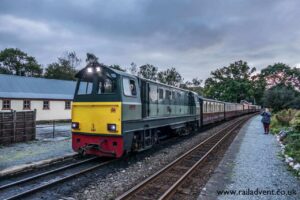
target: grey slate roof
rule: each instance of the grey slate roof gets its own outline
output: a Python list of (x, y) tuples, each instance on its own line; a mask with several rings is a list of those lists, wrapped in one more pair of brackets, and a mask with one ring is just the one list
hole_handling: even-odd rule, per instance
[(42, 78), (26, 77), (21, 76), (9, 75), (0, 74), (0, 98), (22, 98), (22, 99), (26, 98), (33, 99), (45, 99), (68, 100), (72, 100), (73, 98), (76, 85), (76, 81), (69, 81), (49, 79)]

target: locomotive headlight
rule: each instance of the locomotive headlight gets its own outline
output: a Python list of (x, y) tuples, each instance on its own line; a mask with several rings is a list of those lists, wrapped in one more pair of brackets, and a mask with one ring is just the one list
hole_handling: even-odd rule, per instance
[(116, 124), (107, 124), (107, 127), (108, 131), (116, 131), (117, 129), (117, 128)]
[(72, 129), (79, 129), (79, 123), (77, 122), (72, 122), (71, 127), (72, 125)]
[(101, 68), (100, 67), (96, 67), (96, 72), (100, 72), (101, 70)]
[(94, 72), (93, 71), (93, 70), (90, 66), (88, 69), (87, 67), (87, 72), (90, 73)]

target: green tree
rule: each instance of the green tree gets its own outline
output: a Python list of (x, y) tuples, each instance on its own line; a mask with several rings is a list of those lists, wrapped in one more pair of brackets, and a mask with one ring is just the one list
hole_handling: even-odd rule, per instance
[(289, 66), (283, 63), (276, 63), (274, 64), (269, 66), (262, 70), (261, 71), (261, 77), (265, 79), (267, 86), (267, 88), (270, 88), (274, 86), (279, 84), (283, 84), (287, 86), (290, 85), (294, 87), (299, 90), (300, 90), (300, 69), (296, 68), (292, 68)]
[(0, 74), (13, 74), (8, 68), (0, 66)]
[(179, 72), (177, 72), (175, 68), (171, 68), (164, 71), (161, 71), (157, 73), (157, 80), (162, 83), (175, 86), (180, 86), (181, 83), (182, 85), (183, 79)]
[(63, 58), (64, 60), (68, 60), (67, 61), (71, 67), (75, 69), (76, 68), (81, 64), (81, 60), (77, 55), (75, 51), (71, 51), (73, 52), (65, 52), (65, 56)]
[(144, 64), (146, 65), (143, 65), (139, 67), (138, 76), (139, 76), (146, 79), (152, 80), (156, 80), (157, 78), (157, 74), (158, 68), (154, 66), (149, 64)]
[(130, 66), (129, 70), (132, 75), (137, 75), (137, 66), (133, 61), (130, 65)]
[(255, 101), (253, 84), (251, 80), (251, 76), (256, 69), (248, 66), (247, 62), (242, 61), (238, 61), (231, 64), (227, 67), (224, 67), (211, 72), (211, 77), (205, 81), (204, 93), (207, 97), (220, 100), (234, 102), (239, 102), (242, 100), (246, 100), (251, 102)]
[(121, 71), (126, 72), (126, 69), (123, 68), (119, 65), (113, 64), (115, 65), (111, 65), (108, 67)]
[(263, 104), (263, 99), (264, 93), (266, 89), (266, 81), (259, 73), (258, 75), (252, 76), (251, 79), (251, 83), (253, 90), (254, 104), (261, 105)]
[(29, 56), (24, 52), (16, 48), (17, 49), (11, 48), (6, 48), (0, 52), (0, 73), (11, 74), (22, 76), (31, 76), (38, 77), (42, 75), (43, 70), (40, 64), (38, 64), (38, 63), (34, 57), (30, 56)]
[(47, 78), (51, 79), (70, 80), (75, 80), (75, 75), (77, 72), (76, 68), (80, 63), (81, 61), (77, 56), (75, 52), (67, 52), (64, 57), (60, 57), (58, 58), (58, 62), (50, 63), (46, 69), (46, 71), (44, 77)]
[(299, 93), (291, 86), (286, 86), (285, 84), (281, 83), (276, 85), (265, 91), (263, 100), (265, 108), (266, 107), (272, 108), (275, 112), (279, 111), (283, 109), (292, 108), (294, 108), (294, 106), (299, 106), (300, 103), (299, 98)]
[(86, 56), (86, 63), (89, 64), (93, 64), (91, 65), (98, 64), (99, 64), (98, 57), (97, 58), (94, 54), (90, 53), (87, 53)]
[(200, 95), (203, 95), (203, 87), (201, 87), (201, 85), (203, 81), (203, 80), (200, 79), (196, 77), (197, 78), (193, 78), (192, 81), (187, 81), (179, 86), (181, 87), (181, 88), (190, 90), (195, 92)]

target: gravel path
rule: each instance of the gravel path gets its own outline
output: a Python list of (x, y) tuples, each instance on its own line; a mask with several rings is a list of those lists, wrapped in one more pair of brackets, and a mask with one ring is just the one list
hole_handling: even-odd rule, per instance
[[(215, 174), (207, 184), (207, 186), (199, 197), (199, 199), (215, 199), (222, 200), (239, 199), (243, 200), (262, 199), (278, 199), (282, 200), (287, 199), (300, 199), (300, 182), (292, 173), (288, 171), (287, 167), (279, 155), (280, 149), (275, 137), (272, 135), (264, 135), (262, 126), (259, 115), (250, 121), (240, 132), (238, 136), (234, 141), (217, 169)], [(221, 195), (217, 197), (217, 190), (224, 190), (222, 189), (245, 192), (244, 195)], [(258, 194), (258, 192), (264, 190), (265, 190), (265, 194)], [(249, 195), (252, 191), (255, 195)], [(289, 193), (293, 195), (282, 195)], [(271, 194), (273, 190), (275, 192)]]
[(61, 197), (61, 199), (86, 199), (90, 200), (99, 199), (113, 199), (120, 194), (134, 186), (137, 183), (143, 180), (172, 161), (180, 155), (188, 150), (197, 144), (209, 135), (213, 134), (228, 124), (228, 122), (216, 127), (211, 129), (181, 142), (170, 146), (170, 147), (161, 149), (154, 152), (147, 156), (142, 156), (141, 153), (135, 156), (129, 156), (127, 163), (127, 167), (123, 168), (120, 168), (120, 170), (113, 173), (109, 174), (104, 178), (99, 180), (94, 180), (87, 186), (76, 192), (70, 197)]

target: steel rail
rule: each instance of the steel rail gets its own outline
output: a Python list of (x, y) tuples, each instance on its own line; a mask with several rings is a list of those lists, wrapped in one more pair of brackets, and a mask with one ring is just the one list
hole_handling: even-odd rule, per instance
[[(158, 178), (161, 174), (165, 172), (176, 164), (181, 161), (189, 155), (198, 149), (206, 143), (216, 137), (220, 134), (229, 129), (232, 127), (235, 127), (235, 123), (238, 123), (236, 122), (234, 122), (232, 123), (220, 130), (218, 132), (207, 138), (203, 141), (185, 153), (178, 158), (173, 161), (163, 168), (152, 175), (135, 186), (133, 187), (129, 190), (116, 198), (116, 200), (130, 199), (131, 196), (141, 190), (146, 185), (150, 182)], [(244, 118), (238, 121), (238, 122), (242, 122), (245, 120)]]
[(47, 184), (40, 185), (36, 187), (31, 189), (9, 197), (4, 200), (11, 200), (20, 199), (29, 195), (37, 192), (41, 190), (57, 184), (68, 180), (73, 178), (77, 176), (93, 170), (100, 167), (116, 161), (117, 159), (113, 159), (115, 160), (106, 161), (80, 171), (66, 176), (62, 178), (54, 180), (54, 181), (46, 183)]
[(0, 186), (0, 191), (7, 188), (23, 183), (34, 180), (35, 179), (57, 172), (77, 166), (97, 159), (97, 158), (93, 157), (95, 158), (86, 159), (82, 161), (74, 163), (58, 168), (41, 173), (37, 174), (33, 176), (29, 177), (13, 182), (3, 185)]
[(164, 194), (160, 196), (159, 200), (163, 200), (170, 199), (173, 194), (174, 196), (174, 194), (181, 183), (193, 172), (216, 148), (217, 147), (230, 135), (241, 125), (244, 123), (244, 120), (243, 120), (236, 125), (223, 136), (212, 148), (211, 147), (207, 153), (206, 153), (186, 172), (167, 190)]

